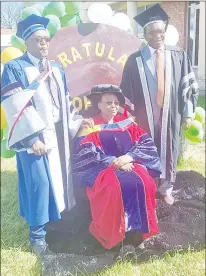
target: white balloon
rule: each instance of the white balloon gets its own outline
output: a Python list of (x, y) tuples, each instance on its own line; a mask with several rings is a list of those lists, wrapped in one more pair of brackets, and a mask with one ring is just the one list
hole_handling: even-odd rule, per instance
[(94, 3), (89, 7), (88, 12), (87, 14), (90, 21), (94, 23), (108, 23), (109, 25), (110, 20), (112, 17), (113, 12), (110, 6), (106, 4), (100, 3)]
[(128, 16), (126, 14), (122, 13), (116, 13), (112, 18), (110, 22), (110, 25), (117, 27), (126, 31), (130, 29), (131, 27), (130, 20)]
[(127, 30), (130, 34), (134, 34), (134, 31), (132, 27), (130, 26), (131, 27)]
[(175, 46), (179, 40), (179, 34), (176, 28), (172, 25), (168, 25), (167, 30), (165, 34), (165, 44), (173, 46)]

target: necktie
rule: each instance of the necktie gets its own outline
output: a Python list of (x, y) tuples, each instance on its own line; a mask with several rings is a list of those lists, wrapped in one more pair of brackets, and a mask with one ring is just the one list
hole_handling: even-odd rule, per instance
[(40, 60), (38, 66), (39, 64), (39, 70), (41, 74), (44, 70), (44, 67), (43, 62), (44, 61)]
[[(52, 78), (54, 77), (49, 76), (45, 81), (46, 86), (47, 86), (50, 93), (52, 97), (53, 104), (54, 104), (59, 110), (60, 106), (58, 95), (58, 87), (54, 79)], [(43, 62), (40, 59), (39, 64), (39, 70), (41, 74), (45, 69), (44, 68)]]
[(165, 87), (164, 86), (165, 82), (164, 69), (163, 54), (163, 50), (158, 50), (156, 51), (157, 55), (157, 72), (158, 88), (157, 99), (157, 103), (162, 107), (163, 107)]

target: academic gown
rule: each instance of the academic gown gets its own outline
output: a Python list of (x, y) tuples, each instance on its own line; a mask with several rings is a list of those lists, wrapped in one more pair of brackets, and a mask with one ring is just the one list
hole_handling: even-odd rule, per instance
[(125, 65), (120, 86), (125, 97), (128, 111), (135, 118), (138, 125), (151, 135), (157, 146), (162, 165), (162, 171), (161, 178), (175, 183), (176, 174), (176, 170), (180, 141), (182, 118), (189, 117), (193, 114), (197, 102), (198, 92), (198, 85), (190, 62), (186, 52), (178, 47), (169, 46), (165, 45), (164, 57), (165, 63), (165, 92), (163, 108), (159, 107), (156, 101), (157, 95), (157, 75), (148, 46), (145, 47), (131, 55)]
[[(106, 248), (110, 249), (123, 240), (126, 232), (138, 232), (143, 234), (143, 239), (147, 239), (159, 232), (155, 210), (156, 206), (155, 197), (156, 185), (152, 177), (158, 177), (161, 173), (160, 161), (156, 147), (148, 134), (134, 123), (132, 119), (125, 119), (125, 116), (118, 115), (113, 118), (113, 123), (107, 124), (101, 116), (94, 117), (95, 128), (83, 130), (74, 141), (73, 152), (73, 173), (75, 184), (86, 188), (91, 210), (92, 220), (89, 229), (92, 235)], [(132, 157), (134, 161), (134, 167), (131, 172), (123, 171), (113, 168), (112, 163), (116, 158), (123, 155), (128, 155)]]
[[(70, 112), (70, 104), (64, 69), (54, 62), (49, 62), (57, 85), (58, 91), (60, 118), (58, 122), (54, 124), (54, 128), (50, 130), (45, 119), (49, 113), (47, 109), (49, 105), (44, 99), (46, 90), (44, 75), (39, 83), (34, 80), (39, 74), (38, 68), (32, 63), (27, 54), (5, 64), (2, 79), (1, 101), (6, 115), (10, 133), (13, 133), (8, 141), (8, 146), (16, 151), (20, 211), (20, 215), (24, 217), (30, 226), (42, 225), (50, 221), (54, 221), (61, 218), (60, 213), (64, 210), (71, 210), (75, 205), (75, 200), (71, 175), (70, 155), (69, 142), (76, 134), (82, 121), (82, 117)], [(46, 132), (48, 132), (48, 139), (52, 140), (53, 145), (48, 154), (41, 156), (34, 155), (31, 151), (32, 141), (39, 139), (43, 141), (46, 139)], [(41, 114), (38, 111), (36, 107), (39, 103), (38, 101), (42, 101)]]

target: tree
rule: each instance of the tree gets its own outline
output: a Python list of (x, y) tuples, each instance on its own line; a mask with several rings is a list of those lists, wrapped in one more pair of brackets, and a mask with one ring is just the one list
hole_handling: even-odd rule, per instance
[(17, 23), (21, 20), (21, 14), (22, 10), (24, 7), (24, 3), (22, 2), (1, 2), (1, 28), (10, 28), (8, 29), (16, 28)]

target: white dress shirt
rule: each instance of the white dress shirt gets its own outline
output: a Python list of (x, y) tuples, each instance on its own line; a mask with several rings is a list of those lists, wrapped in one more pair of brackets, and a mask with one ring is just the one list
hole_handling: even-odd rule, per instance
[[(151, 55), (153, 63), (153, 64), (156, 72), (156, 65), (157, 53), (157, 49), (155, 49), (148, 45)], [(164, 47), (163, 45), (160, 49), (162, 50), (162, 51), (163, 63), (164, 61)]]
[[(39, 59), (28, 52), (27, 53), (29, 58), (36, 67), (39, 68), (39, 65), (40, 59)], [(42, 61), (43, 65), (45, 65), (46, 59), (45, 57)]]
[[(187, 101), (189, 102), (185, 105), (183, 113), (183, 117), (185, 118), (189, 117), (191, 118), (193, 114), (193, 103), (191, 101)], [(153, 48), (148, 45), (151, 55), (153, 63), (155, 70), (155, 72), (157, 68), (156, 67), (156, 62), (157, 54), (156, 52), (157, 50)], [(164, 47), (165, 49), (164, 44), (162, 48), (163, 52), (162, 50), (163, 58), (163, 63), (165, 59), (164, 54)]]

